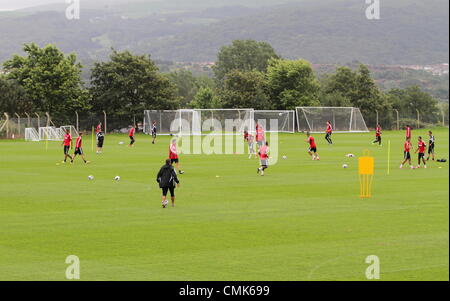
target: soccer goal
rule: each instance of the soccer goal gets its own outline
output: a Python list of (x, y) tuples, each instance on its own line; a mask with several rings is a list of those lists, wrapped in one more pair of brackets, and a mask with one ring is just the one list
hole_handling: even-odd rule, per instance
[(36, 130), (35, 128), (25, 128), (25, 141), (40, 141), (39, 134)]
[(144, 121), (143, 132), (149, 135), (151, 134), (153, 122), (156, 122), (157, 132), (160, 135), (201, 135), (201, 130), (199, 118), (199, 114), (193, 110), (189, 109), (183, 109), (179, 110), (144, 110)]
[(152, 123), (156, 121), (157, 130), (158, 134), (166, 135), (170, 134), (175, 135), (192, 135), (221, 134), (226, 135), (242, 133), (245, 129), (251, 131), (254, 127), (254, 113), (253, 109), (181, 109), (179, 110), (148, 110), (144, 111), (144, 133), (151, 135)]
[(272, 132), (295, 133), (295, 111), (291, 110), (254, 110), (254, 116), (255, 124), (257, 121), (259, 125), (261, 125), (266, 132)]
[(210, 134), (225, 135), (237, 135), (241, 134), (246, 130), (250, 132), (254, 131), (254, 109), (196, 109), (199, 124), (196, 125), (200, 126), (202, 135)]
[(39, 140), (59, 141), (63, 140), (63, 136), (62, 132), (60, 128), (50, 127), (40, 127), (38, 131), (39, 136)]
[(62, 140), (67, 131), (67, 129), (72, 137), (72, 138), (76, 138), (80, 135), (79, 134), (75, 127), (71, 125), (67, 125), (65, 126), (61, 126), (60, 129), (62, 137)]
[(296, 107), (298, 131), (302, 132), (307, 131), (316, 133), (325, 132), (327, 127), (327, 121), (330, 121), (333, 128), (333, 132), (368, 132), (366, 124), (359, 108), (349, 107)]

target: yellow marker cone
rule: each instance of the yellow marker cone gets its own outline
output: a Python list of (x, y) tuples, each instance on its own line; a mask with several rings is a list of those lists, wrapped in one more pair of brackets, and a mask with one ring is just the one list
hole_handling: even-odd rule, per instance
[(358, 170), (360, 182), (360, 198), (371, 198), (372, 183), (374, 172), (374, 158), (370, 156), (370, 152), (367, 150), (362, 154), (365, 156), (358, 158)]

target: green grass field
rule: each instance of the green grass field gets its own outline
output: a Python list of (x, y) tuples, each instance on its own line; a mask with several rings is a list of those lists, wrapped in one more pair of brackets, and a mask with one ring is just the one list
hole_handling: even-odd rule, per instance
[[(381, 280), (449, 280), (449, 163), (430, 162), (427, 169), (398, 169), (403, 155), (403, 132), (384, 131), (382, 148), (371, 144), (375, 134), (334, 134), (334, 146), (327, 146), (322, 134), (315, 136), (322, 161), (311, 161), (306, 152), (305, 134), (280, 134), (279, 154), (288, 156), (268, 169), (264, 178), (256, 174), (258, 159), (249, 160), (246, 155), (185, 155), (181, 157), (182, 168), (186, 173), (180, 176), (181, 186), (177, 191), (177, 207), (162, 209), (156, 175), (168, 153), (169, 137), (160, 137), (156, 145), (152, 145), (149, 136), (138, 135), (135, 148), (118, 145), (119, 141), (129, 142), (127, 135), (110, 135), (106, 137), (104, 153), (98, 156), (90, 150), (90, 137), (85, 137), (84, 148), (90, 164), (58, 165), (63, 158), (61, 145), (50, 141), (47, 151), (44, 142), (0, 141), (0, 280), (65, 280), (66, 257), (73, 254), (81, 259), (81, 280), (366, 280), (366, 256), (376, 255), (380, 258)], [(375, 158), (375, 174), (371, 199), (360, 199), (356, 158), (345, 157), (349, 152), (359, 156), (367, 147)], [(449, 158), (449, 128), (435, 129), (437, 158)], [(391, 141), (391, 171), (387, 174), (387, 140)], [(426, 136), (426, 130), (414, 130), (413, 147), (418, 135)], [(113, 181), (115, 175), (121, 175), (121, 182)], [(87, 180), (87, 175), (94, 175), (94, 181)], [(347, 163), (350, 168), (342, 169), (342, 163)], [(416, 154), (412, 161), (417, 164)]]

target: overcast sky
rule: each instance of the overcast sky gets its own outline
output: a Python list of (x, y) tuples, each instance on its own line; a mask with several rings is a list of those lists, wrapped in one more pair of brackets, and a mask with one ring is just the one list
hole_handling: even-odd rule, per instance
[(46, 4), (59, 3), (65, 3), (65, 0), (0, 0), (0, 10), (13, 10), (18, 9), (35, 6)]

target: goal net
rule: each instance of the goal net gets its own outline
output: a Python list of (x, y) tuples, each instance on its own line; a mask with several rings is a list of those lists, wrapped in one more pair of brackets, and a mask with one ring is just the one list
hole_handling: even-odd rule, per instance
[(151, 131), (153, 122), (156, 122), (157, 130), (158, 134), (166, 135), (171, 134), (175, 134), (178, 132), (171, 132), (171, 125), (178, 120), (179, 125), (179, 115), (177, 110), (144, 110), (144, 121), (143, 132), (146, 134), (151, 134)]
[(246, 130), (251, 131), (254, 127), (254, 113), (253, 109), (181, 109), (179, 110), (148, 110), (144, 111), (144, 133), (151, 134), (152, 124), (156, 121), (157, 133), (164, 135), (170, 134), (185, 135), (224, 134), (222, 135), (239, 134)]
[(35, 128), (25, 128), (25, 140), (28, 141), (40, 141), (39, 134), (36, 130)]
[(61, 130), (60, 128), (50, 127), (40, 127), (38, 132), (39, 136), (39, 140), (59, 141), (63, 140), (64, 135)]
[(367, 126), (359, 109), (352, 107), (296, 107), (298, 131), (325, 132), (327, 127), (327, 121), (330, 121), (333, 128), (333, 132), (368, 132)]
[(266, 132), (272, 132), (295, 133), (295, 111), (291, 110), (254, 110), (254, 120), (265, 129)]
[(201, 129), (201, 134), (233, 135), (237, 135), (241, 134), (246, 130), (250, 132), (254, 131), (254, 109), (197, 109), (198, 115), (198, 120), (200, 121)]
[(71, 125), (67, 125), (65, 126), (61, 126), (60, 129), (62, 135), (62, 139), (68, 130), (69, 132), (72, 137), (72, 138), (76, 138), (80, 135), (79, 134), (75, 127)]

